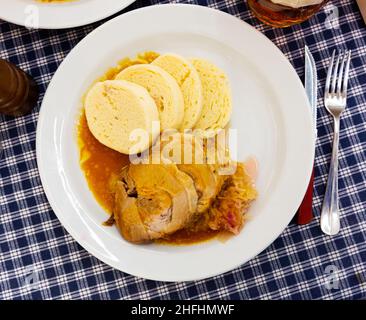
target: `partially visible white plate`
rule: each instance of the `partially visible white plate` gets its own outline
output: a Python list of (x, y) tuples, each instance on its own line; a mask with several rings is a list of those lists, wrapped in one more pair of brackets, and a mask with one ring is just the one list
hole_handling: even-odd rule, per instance
[[(49, 201), (62, 224), (75, 239), (92, 254), (111, 266), (128, 273), (149, 279), (171, 281), (195, 280), (223, 273), (246, 262), (258, 254), (274, 241), (289, 223), (301, 201), (306, 189), (313, 163), (314, 149), (310, 109), (302, 83), (292, 67), (280, 50), (258, 31), (242, 21), (225, 13), (200, 6), (186, 5), (160, 5), (148, 7), (130, 12), (113, 19), (92, 32), (72, 50), (53, 77), (43, 101), (37, 129), (37, 159), (43, 186)], [(116, 229), (101, 226), (107, 216), (91, 194), (79, 165), (79, 155), (76, 140), (76, 128), (83, 95), (94, 80), (121, 59), (148, 50), (154, 50), (158, 52), (175, 52), (187, 56), (202, 57), (212, 61), (226, 71), (230, 79), (233, 97), (233, 112), (231, 126), (238, 130), (239, 161), (248, 156), (255, 156), (259, 163), (259, 177), (257, 183), (259, 197), (249, 212), (251, 217), (240, 234), (223, 243), (216, 240), (191, 246), (134, 245), (123, 240)], [(116, 37), (116, 30), (129, 30), (120, 37)]]
[(85, 25), (103, 19), (116, 13), (134, 2), (136, 0), (74, 0), (70, 1), (45, 3), (34, 0), (1, 0), (0, 19), (16, 24), (24, 26), (45, 29), (59, 29), (75, 27)]

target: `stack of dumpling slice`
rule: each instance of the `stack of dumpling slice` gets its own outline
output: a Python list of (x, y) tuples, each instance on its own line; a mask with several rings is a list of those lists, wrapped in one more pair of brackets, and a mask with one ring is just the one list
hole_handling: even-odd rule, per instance
[[(205, 60), (196, 58), (189, 60), (179, 55), (170, 53), (161, 55), (149, 64), (141, 64), (130, 66), (123, 70), (112, 80), (96, 83), (89, 91), (85, 100), (85, 112), (89, 128), (93, 135), (103, 144), (119, 152), (126, 154), (133, 154), (141, 152), (149, 148), (164, 130), (175, 129), (182, 132), (188, 129), (198, 129), (202, 132), (210, 132), (225, 128), (230, 119), (232, 109), (231, 94), (228, 78), (224, 72), (212, 63)], [(141, 130), (148, 133), (145, 139), (141, 139)], [(138, 136), (141, 140), (137, 142)]]

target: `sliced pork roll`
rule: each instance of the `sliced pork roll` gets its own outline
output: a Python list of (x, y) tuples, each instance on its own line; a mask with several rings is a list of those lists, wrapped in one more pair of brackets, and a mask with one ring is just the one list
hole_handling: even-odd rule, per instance
[(197, 208), (197, 202), (198, 196), (192, 179), (186, 174), (178, 169), (175, 164), (161, 165), (146, 164), (134, 165), (131, 164), (123, 169), (122, 180), (116, 183), (115, 198), (114, 219), (123, 237), (128, 241), (137, 243), (146, 242), (156, 239), (163, 238), (167, 235), (171, 234), (189, 224)]

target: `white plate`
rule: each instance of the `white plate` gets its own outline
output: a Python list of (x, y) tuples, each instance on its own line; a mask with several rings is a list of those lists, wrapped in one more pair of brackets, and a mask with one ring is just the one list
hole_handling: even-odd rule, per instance
[[(305, 192), (313, 163), (314, 145), (310, 109), (303, 87), (296, 73), (284, 56), (266, 37), (244, 22), (225, 13), (200, 6), (186, 5), (159, 5), (133, 11), (118, 17), (98, 28), (78, 44), (65, 59), (52, 79), (42, 104), (37, 131), (37, 158), (42, 182), (49, 201), (62, 224), (75, 239), (92, 254), (111, 266), (131, 274), (149, 279), (171, 281), (195, 280), (219, 274), (239, 266), (258, 254), (276, 239), (288, 224), (298, 207)], [(211, 60), (227, 72), (231, 82), (233, 95), (232, 127), (239, 130), (239, 159), (253, 155), (257, 157), (260, 166), (258, 184), (259, 198), (250, 210), (251, 219), (239, 235), (224, 243), (215, 240), (190, 246), (134, 245), (123, 240), (116, 229), (101, 226), (107, 216), (97, 203), (90, 191), (79, 165), (79, 156), (76, 141), (76, 125), (83, 95), (94, 80), (122, 58), (148, 50), (179, 53), (185, 56), (197, 56)], [(117, 39), (116, 30), (130, 30)]]
[(136, 0), (76, 0), (56, 3), (44, 3), (34, 0), (1, 0), (0, 18), (9, 22), (20, 25), (30, 27), (48, 29), (59, 29), (75, 27), (85, 25), (103, 19), (116, 13), (134, 2)]

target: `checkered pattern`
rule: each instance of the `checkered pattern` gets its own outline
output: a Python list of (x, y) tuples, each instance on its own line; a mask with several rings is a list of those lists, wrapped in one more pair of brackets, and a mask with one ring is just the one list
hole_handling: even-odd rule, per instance
[[(354, 50), (350, 77), (348, 106), (341, 120), (339, 188), (341, 219), (341, 233), (333, 237), (324, 236), (319, 229), (319, 216), (331, 154), (332, 120), (323, 107), (318, 108), (318, 139), (316, 153), (314, 212), (317, 217), (310, 225), (300, 227), (291, 223), (276, 241), (262, 253), (241, 267), (220, 276), (197, 282), (171, 283), (148, 281), (125, 274), (106, 265), (81, 248), (61, 225), (52, 210), (43, 191), (36, 163), (35, 142), (38, 107), (30, 115), (15, 119), (0, 115), (0, 135), (3, 147), (3, 154), (0, 162), (0, 298), (5, 299), (282, 299), (366, 299), (366, 113), (366, 29), (355, 2), (351, 0), (332, 0), (324, 10), (308, 21), (287, 29), (275, 29), (262, 25), (251, 15), (244, 0), (190, 1), (225, 11), (246, 21), (270, 38), (285, 54), (299, 73), (303, 77), (305, 43), (310, 47), (316, 61), (319, 74), (319, 107), (321, 105), (328, 58), (333, 48), (346, 48)], [(31, 30), (0, 21), (0, 56), (13, 62), (31, 74), (40, 86), (41, 98), (53, 74), (68, 52), (87, 34), (101, 23), (63, 31)], [(142, 0), (135, 3), (126, 10), (159, 3), (155, 0)], [(329, 27), (330, 18), (338, 12), (339, 17), (333, 27)]]

